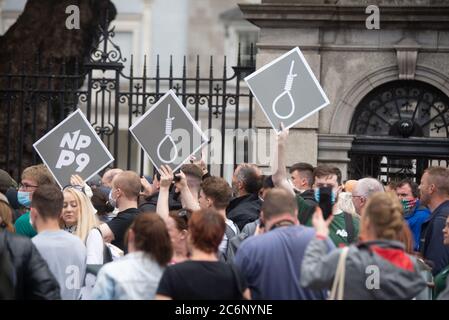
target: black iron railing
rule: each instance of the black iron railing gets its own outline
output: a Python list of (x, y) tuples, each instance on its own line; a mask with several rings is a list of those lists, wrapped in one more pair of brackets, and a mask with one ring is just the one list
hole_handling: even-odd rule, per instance
[[(113, 41), (114, 29), (108, 29), (109, 21), (105, 21), (98, 27), (99, 41), (93, 45), (89, 59), (85, 61), (62, 61), (58, 63), (52, 61), (43, 66), (38, 56), (34, 62), (24, 62), (24, 66), (30, 63), (34, 64), (33, 72), (25, 71), (30, 69), (25, 67), (20, 72), (7, 72), (0, 75), (0, 166), (18, 180), (25, 166), (41, 162), (39, 158), (32, 148), (32, 144), (77, 108), (81, 108), (102, 140), (110, 150), (115, 159), (114, 165), (144, 173), (144, 154), (142, 150), (136, 159), (134, 150), (138, 150), (127, 128), (168, 90), (173, 89), (187, 108), (191, 111), (195, 120), (199, 120), (201, 115), (206, 113), (207, 128), (219, 128), (221, 132), (221, 154), (222, 160), (219, 174), (223, 175), (224, 168), (225, 144), (234, 143), (234, 167), (237, 160), (237, 140), (226, 141), (225, 129), (230, 127), (228, 118), (232, 114), (234, 118), (232, 128), (252, 128), (253, 106), (253, 98), (247, 87), (242, 85), (243, 78), (255, 70), (255, 63), (252, 49), (249, 65), (242, 65), (239, 45), (237, 65), (232, 67), (234, 73), (230, 76), (225, 56), (221, 73), (217, 77), (212, 56), (208, 67), (208, 75), (204, 76), (200, 71), (199, 57), (197, 57), (193, 76), (189, 76), (186, 59), (184, 55), (181, 75), (175, 75), (173, 71), (173, 58), (170, 56), (169, 76), (162, 76), (160, 71), (159, 56), (152, 73), (145, 59), (140, 75), (136, 75), (133, 56), (130, 57), (129, 73), (124, 75), (124, 63), (126, 59)], [(247, 123), (242, 123), (241, 109), (244, 104), (248, 111)]]

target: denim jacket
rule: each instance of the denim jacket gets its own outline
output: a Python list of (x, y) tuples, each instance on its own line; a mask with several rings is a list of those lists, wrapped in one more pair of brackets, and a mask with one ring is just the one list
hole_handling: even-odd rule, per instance
[(123, 258), (107, 264), (98, 272), (97, 280), (92, 292), (92, 299), (99, 300), (147, 300), (154, 299), (158, 285), (164, 269), (147, 254), (141, 251), (126, 254)]

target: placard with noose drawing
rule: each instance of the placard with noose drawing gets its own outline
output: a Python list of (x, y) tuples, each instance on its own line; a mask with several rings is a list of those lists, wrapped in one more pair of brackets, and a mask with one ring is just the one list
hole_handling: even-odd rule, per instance
[(162, 97), (132, 125), (129, 129), (132, 134), (158, 171), (162, 165), (168, 165), (174, 171), (180, 168), (183, 163), (192, 155), (198, 152), (208, 141), (201, 129), (178, 98), (173, 90), (170, 90)]
[(329, 101), (325, 93), (298, 47), (296, 47), (288, 52), (267, 64), (245, 78), (245, 80), (269, 122), (276, 132), (279, 132), (281, 121), (285, 128), (290, 128), (302, 121), (321, 109), (329, 105)]

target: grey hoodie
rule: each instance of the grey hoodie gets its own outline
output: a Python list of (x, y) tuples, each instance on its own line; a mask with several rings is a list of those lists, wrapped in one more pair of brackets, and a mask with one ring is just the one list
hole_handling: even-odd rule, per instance
[[(385, 240), (377, 240), (350, 246), (346, 260), (344, 295), (344, 300), (357, 300), (412, 299), (425, 289), (427, 283), (420, 274), (420, 266), (414, 257), (404, 253), (404, 246), (401, 242)], [(342, 249), (336, 249), (329, 253), (326, 241), (314, 238), (307, 247), (301, 268), (300, 285), (312, 289), (331, 288)], [(375, 252), (377, 249), (398, 262), (411, 262), (410, 270), (399, 267)], [(375, 284), (378, 279), (378, 285)]]

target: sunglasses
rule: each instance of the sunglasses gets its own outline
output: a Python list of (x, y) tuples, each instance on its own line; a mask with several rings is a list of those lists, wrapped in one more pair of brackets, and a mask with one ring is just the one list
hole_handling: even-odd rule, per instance
[(67, 185), (63, 187), (63, 191), (64, 191), (68, 189), (74, 189), (83, 193), (85, 193), (85, 191), (83, 186), (75, 185)]
[(184, 209), (182, 209), (177, 213), (178, 217), (185, 219), (186, 222), (188, 222), (189, 218), (189, 214), (190, 214), (188, 210)]

